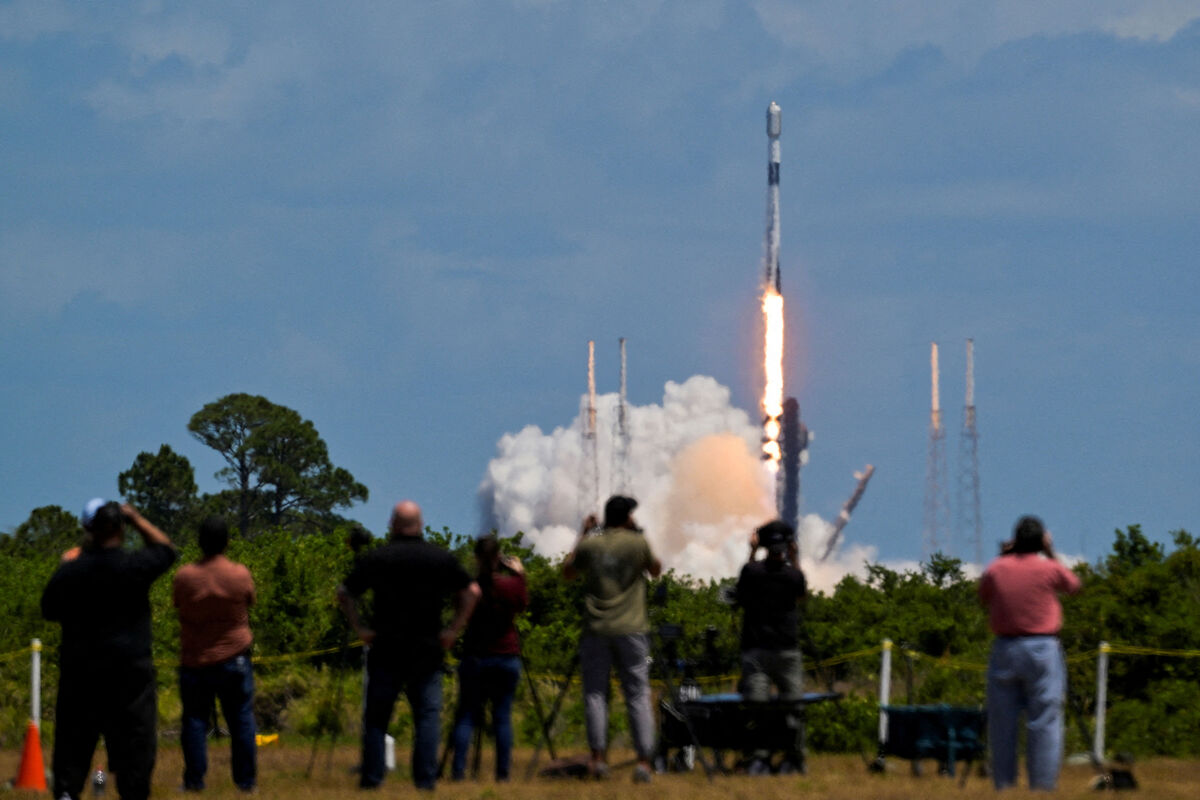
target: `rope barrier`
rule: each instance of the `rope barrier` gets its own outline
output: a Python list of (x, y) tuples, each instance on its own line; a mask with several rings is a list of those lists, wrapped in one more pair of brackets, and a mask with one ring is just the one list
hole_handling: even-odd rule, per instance
[[(1119, 644), (1109, 644), (1106, 651), (1114, 655), (1171, 657), (1176, 658), (1200, 658), (1200, 649), (1171, 649)], [(339, 652), (345, 647), (356, 648), (363, 646), (361, 641), (356, 640), (348, 644), (293, 653), (253, 656), (251, 660), (256, 664), (274, 664), (332, 654)], [(987, 667), (985, 663), (967, 661), (947, 656), (933, 656), (913, 650), (902, 650), (904, 655), (917, 660), (922, 660), (940, 667), (970, 671), (986, 671)], [(835, 666), (879, 654), (882, 649), (881, 645), (839, 655), (813, 663), (811, 669)], [(730, 683), (738, 680), (738, 675), (729, 675), (697, 677), (696, 682), (701, 685)], [(1067, 663), (1079, 663), (1093, 660), (1100, 650), (1094, 649), (1066, 656)], [(0, 663), (9, 661), (30, 654), (33, 648), (29, 646), (0, 655)], [(532, 678), (561, 683), (563, 676), (549, 673), (535, 673)], [(155, 664), (166, 666), (174, 664), (176, 659), (158, 659)], [(578, 682), (579, 678), (574, 676), (572, 683)], [(50, 649), (43, 645), (43, 652)]]
[(28, 646), (5, 654), (0, 654), (0, 662), (2, 662), (10, 660), (32, 652), (34, 648)]
[(909, 650), (902, 650), (903, 654), (914, 659), (927, 661), (939, 666), (954, 669), (973, 671), (986, 671), (987, 665), (983, 663), (964, 661), (946, 656), (932, 656), (915, 651)]
[(833, 666), (860, 658), (871, 656), (878, 654), (883, 650), (882, 646), (876, 646), (874, 647), (852, 652), (820, 661), (813, 665), (815, 667), (824, 667)]
[(332, 647), (292, 654), (284, 654), (265, 656), (252, 656), (251, 661), (256, 664), (278, 663), (292, 660), (296, 660), (341, 652), (345, 648), (363, 647), (363, 642), (358, 639), (346, 645)]
[[(251, 661), (256, 664), (264, 664), (279, 663), (294, 660), (300, 660), (317, 656), (332, 654), (342, 651), (343, 647), (352, 648), (362, 647), (363, 643), (358, 639), (344, 646), (337, 646), (295, 653), (257, 656), (252, 656)], [(0, 662), (5, 662), (29, 654), (34, 650), (31, 646), (7, 653), (0, 654)], [(171, 658), (155, 659), (155, 666), (169, 666), (177, 663), (177, 659)], [(52, 648), (42, 644), (41, 650), (48, 653)]]
[(1195, 658), (1200, 657), (1200, 650), (1178, 650), (1151, 648), (1129, 645), (1109, 644), (1109, 653), (1116, 655), (1151, 655), (1169, 657)]

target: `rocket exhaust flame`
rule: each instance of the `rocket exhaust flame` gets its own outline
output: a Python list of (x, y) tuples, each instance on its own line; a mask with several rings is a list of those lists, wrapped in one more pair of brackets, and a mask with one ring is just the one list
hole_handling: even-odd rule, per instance
[(769, 469), (774, 474), (778, 470), (781, 453), (778, 439), (781, 431), (780, 419), (783, 413), (783, 351), (784, 331), (783, 298), (773, 286), (768, 285), (764, 292), (762, 306), (764, 317), (764, 369), (765, 381), (762, 405), (764, 416), (764, 441), (762, 450)]

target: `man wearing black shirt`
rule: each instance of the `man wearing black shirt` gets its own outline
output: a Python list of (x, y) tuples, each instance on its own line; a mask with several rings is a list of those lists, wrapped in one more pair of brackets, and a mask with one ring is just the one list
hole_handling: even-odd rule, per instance
[[(751, 702), (769, 702), (772, 683), (777, 688), (779, 701), (795, 701), (801, 698), (803, 678), (801, 654), (797, 644), (798, 607), (806, 597), (806, 582), (799, 565), (795, 533), (791, 526), (776, 519), (751, 533), (749, 561), (741, 570), (736, 589), (738, 602), (744, 610), (741, 643), (742, 679), (739, 687), (744, 700)], [(755, 752), (747, 769), (752, 774), (764, 774), (768, 769), (765, 752)], [(784, 770), (802, 766), (801, 744), (798, 740), (786, 757)], [(755, 560), (759, 547), (765, 548), (768, 554), (764, 560)]]
[[(412, 710), (415, 734), (412, 756), (412, 776), (418, 789), (435, 788), (440, 724), (443, 652), (452, 646), (466, 624), (481, 591), (450, 552), (423, 540), (424, 527), (420, 509), (412, 500), (396, 504), (389, 523), (390, 542), (360, 555), (338, 591), (340, 607), (361, 640), (371, 646), (368, 662), (368, 682), (363, 721), (361, 788), (378, 787), (384, 776), (384, 738), (399, 692), (404, 690)], [(372, 627), (368, 628), (360, 621), (355, 599), (371, 589), (374, 596)], [(449, 627), (442, 628), (442, 611), (453, 596), (457, 612)]]
[[(151, 652), (151, 612), (148, 595), (152, 582), (169, 569), (178, 554), (167, 536), (130, 506), (95, 499), (85, 506), (82, 522), (90, 537), (76, 558), (61, 563), (44, 590), (41, 602), (43, 617), (62, 624), (53, 757), (53, 797), (79, 800), (100, 735), (105, 739), (110, 770), (115, 774), (117, 789), (122, 800), (146, 800), (156, 756), (157, 705), (155, 672)], [(136, 551), (123, 548), (126, 520), (140, 533), (144, 546)]]

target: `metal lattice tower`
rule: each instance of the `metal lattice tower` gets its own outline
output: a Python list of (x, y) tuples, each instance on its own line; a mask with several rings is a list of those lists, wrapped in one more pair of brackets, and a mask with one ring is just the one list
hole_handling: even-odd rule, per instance
[(599, 484), (597, 439), (596, 434), (597, 424), (595, 369), (595, 345), (593, 340), (588, 341), (588, 360), (587, 375), (588, 391), (585, 401), (585, 414), (583, 420), (581, 464), (578, 502), (581, 517), (599, 512)]
[(963, 422), (959, 442), (958, 527), (961, 541), (971, 542), (975, 563), (983, 565), (983, 556), (980, 476), (978, 458), (978, 432), (976, 424), (976, 411), (974, 393), (974, 350), (973, 339), (966, 339), (966, 389)]
[(931, 346), (931, 405), (928, 460), (926, 484), (923, 556), (926, 560), (935, 552), (946, 552), (949, 544), (949, 529), (950, 519), (948, 489), (946, 482), (946, 472), (945, 431), (940, 407), (938, 346), (935, 341)]
[(620, 388), (614, 439), (613, 458), (613, 489), (616, 494), (629, 494), (629, 472), (628, 463), (630, 448), (630, 434), (628, 420), (626, 340), (623, 336), (619, 339), (620, 353)]

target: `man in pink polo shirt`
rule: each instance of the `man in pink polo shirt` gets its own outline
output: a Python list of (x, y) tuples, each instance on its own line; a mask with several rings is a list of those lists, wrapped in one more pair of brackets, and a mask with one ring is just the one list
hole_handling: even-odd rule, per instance
[(1005, 544), (1002, 554), (989, 565), (980, 580), (979, 594), (989, 613), (990, 626), (995, 636), (988, 667), (988, 722), (994, 784), (997, 790), (1017, 784), (1017, 748), (1019, 716), (1023, 709), (1027, 716), (1027, 767), (1030, 789), (1054, 790), (1063, 754), (1063, 706), (1066, 688), (1065, 662), (1058, 636), (1062, 623), (1062, 610), (1058, 597), (1060, 593), (1077, 594), (1081, 585), (1078, 577), (1055, 558), (1050, 535), (1039, 518), (1025, 515), (1016, 523), (1013, 540)]
[(174, 579), (173, 597), (180, 621), (180, 691), (183, 708), (181, 738), (185, 766), (183, 788), (188, 791), (202, 791), (207, 767), (207, 737), (215, 699), (219, 700), (230, 731), (232, 752), (231, 765), (234, 783), (245, 792), (253, 790), (256, 783), (256, 728), (253, 712), (254, 684), (250, 658), (251, 635), (248, 610), (255, 601), (255, 587), (248, 568), (224, 556), (229, 540), (227, 522), (219, 517), (208, 517), (197, 532), (202, 558), (179, 568)]

